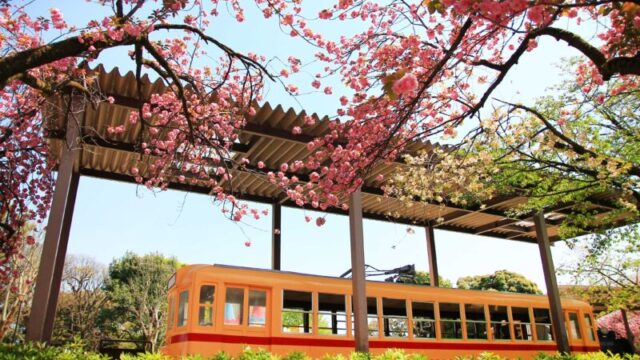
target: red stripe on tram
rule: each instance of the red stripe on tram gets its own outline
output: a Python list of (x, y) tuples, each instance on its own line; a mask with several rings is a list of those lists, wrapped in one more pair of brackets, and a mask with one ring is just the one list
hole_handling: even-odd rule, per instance
[[(189, 341), (228, 343), (254, 345), (279, 345), (302, 346), (333, 347), (348, 347), (353, 348), (355, 344), (354, 340), (328, 339), (289, 337), (265, 337), (199, 333), (188, 333), (171, 336), (170, 344)], [(500, 343), (468, 342), (447, 342), (425, 341), (401, 341), (379, 340), (370, 340), (369, 343), (370, 348), (393, 348), (416, 349), (487, 350), (554, 351), (558, 349), (555, 344)], [(600, 348), (596, 346), (571, 346), (571, 351), (600, 351)]]

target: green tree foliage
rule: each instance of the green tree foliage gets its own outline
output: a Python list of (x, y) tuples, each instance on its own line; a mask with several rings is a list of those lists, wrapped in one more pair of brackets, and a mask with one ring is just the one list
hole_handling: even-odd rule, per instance
[[(640, 227), (635, 225), (613, 229), (581, 239), (573, 244), (576, 257), (572, 263), (563, 265), (560, 269), (561, 273), (571, 277), (573, 285), (572, 290), (573, 294), (592, 303), (605, 306), (609, 312), (620, 311), (623, 316), (605, 316), (606, 328), (618, 328), (625, 329), (626, 337), (632, 347), (640, 351), (640, 342), (630, 325), (626, 314), (640, 310)], [(600, 320), (600, 326), (604, 325)]]
[(107, 296), (103, 288), (107, 274), (105, 266), (88, 257), (71, 255), (66, 257), (62, 278), (62, 288), (58, 301), (53, 338), (54, 342), (60, 344), (71, 343), (77, 338), (82, 339), (86, 347), (93, 350), (97, 349), (102, 332), (98, 327), (99, 313), (106, 304)]
[(167, 289), (167, 281), (180, 265), (175, 258), (168, 258), (156, 253), (149, 254), (142, 256), (131, 253), (127, 253), (121, 258), (114, 260), (109, 267), (109, 278), (105, 285), (105, 290), (112, 307), (103, 313), (110, 331), (117, 336), (141, 339), (151, 342), (154, 352), (162, 344), (166, 327)]
[[(613, 80), (606, 83), (579, 64), (571, 62), (566, 65), (565, 73), (579, 73), (579, 81), (569, 79), (549, 90), (549, 94), (531, 105), (499, 103), (504, 106), (490, 114), (486, 114), (477, 128), (470, 131), (458, 144), (406, 159), (410, 165), (406, 171), (397, 173), (392, 180), (395, 192), (406, 199), (418, 198), (439, 201), (445, 199), (461, 205), (478, 204), (498, 194), (528, 196), (528, 201), (522, 204), (513, 215), (523, 215), (539, 209), (565, 208), (556, 220), (563, 220), (559, 235), (565, 238), (571, 238), (588, 231), (593, 231), (619, 224), (621, 220), (632, 221), (639, 218), (640, 186), (640, 86), (630, 86), (622, 80)], [(597, 215), (609, 210), (610, 216), (604, 217)], [(598, 229), (596, 224), (605, 224)]]
[(568, 275), (571, 279), (572, 284), (579, 285), (573, 288), (574, 294), (587, 299), (591, 302), (606, 306), (609, 312), (622, 309), (628, 311), (640, 309), (640, 228), (636, 226), (629, 226), (609, 230), (601, 234), (597, 234), (578, 240), (573, 245), (573, 251), (576, 255), (573, 262), (562, 265), (559, 270), (561, 274)]
[(534, 282), (519, 274), (505, 270), (499, 270), (492, 274), (462, 277), (457, 280), (457, 287), (462, 289), (479, 290), (492, 290), (518, 293), (537, 294), (542, 294), (542, 292)]
[[(430, 272), (417, 271), (414, 276), (409, 276), (403, 275), (397, 278), (396, 281), (398, 283), (424, 285), (430, 286)], [(450, 280), (446, 279), (441, 276), (438, 276), (439, 286), (445, 288), (452, 288), (452, 283)]]

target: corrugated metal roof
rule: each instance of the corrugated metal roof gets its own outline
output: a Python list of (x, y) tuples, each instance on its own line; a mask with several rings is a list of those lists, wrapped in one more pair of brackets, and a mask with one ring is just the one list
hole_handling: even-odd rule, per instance
[[(100, 102), (96, 108), (87, 105), (82, 120), (84, 142), (78, 165), (81, 174), (109, 179), (134, 182), (133, 176), (129, 173), (132, 166), (138, 166), (143, 177), (152, 157), (140, 155), (138, 144), (141, 128), (139, 124), (133, 125), (127, 121), (129, 112), (139, 103), (137, 84), (133, 73), (120, 74), (117, 68), (107, 72), (101, 67), (96, 70), (96, 83), (103, 94), (114, 97), (115, 103)], [(467, 209), (446, 205), (417, 202), (409, 206), (393, 198), (385, 197), (374, 179), (379, 174), (387, 175), (397, 170), (399, 163), (378, 164), (368, 176), (363, 187), (363, 209), (365, 218), (393, 221), (401, 223), (422, 225), (431, 224), (442, 229), (524, 241), (536, 241), (532, 226), (521, 226), (516, 223), (523, 219), (506, 217), (504, 213), (527, 200), (522, 197), (505, 197), (491, 200), (486, 206)], [(322, 136), (328, 129), (329, 119), (312, 114), (317, 120), (313, 126), (303, 126), (303, 135), (292, 135), (292, 127), (302, 125), (306, 114), (266, 103), (259, 107), (255, 116), (247, 118), (247, 125), (239, 134), (238, 151), (233, 155), (235, 161), (247, 156), (253, 166), (262, 160), (268, 168), (276, 169), (280, 164), (304, 159), (311, 154), (305, 144), (312, 138)], [(237, 197), (252, 201), (279, 202), (286, 206), (293, 205), (281, 188), (269, 182), (264, 175), (242, 169), (233, 169), (233, 180)], [(59, 99), (57, 105), (47, 111), (48, 129), (50, 133), (50, 153), (57, 158), (63, 145), (65, 122), (62, 112), (54, 108), (63, 109)], [(162, 93), (167, 87), (159, 80), (152, 82), (146, 77), (142, 81), (141, 98), (148, 99), (154, 93)], [(191, 185), (171, 183), (170, 188), (207, 194), (211, 189), (201, 182)], [(409, 151), (434, 148), (430, 143), (415, 143), (410, 145)], [(551, 240), (557, 240), (557, 220), (548, 224)], [(124, 133), (108, 133), (107, 128), (125, 125)], [(342, 209), (329, 209), (328, 212), (345, 213)], [(305, 176), (305, 170), (301, 170), (300, 176)]]

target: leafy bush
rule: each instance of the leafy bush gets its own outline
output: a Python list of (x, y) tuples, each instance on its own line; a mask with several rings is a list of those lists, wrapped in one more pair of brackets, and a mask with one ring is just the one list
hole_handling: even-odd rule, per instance
[(341, 354), (326, 354), (319, 359), (321, 360), (346, 360), (345, 356)]
[(502, 357), (496, 354), (488, 352), (484, 352), (477, 356), (458, 356), (454, 359), (459, 360), (507, 360), (507, 358)]
[(370, 360), (370, 354), (366, 353), (358, 352), (352, 352), (350, 356), (350, 360)]
[(302, 352), (296, 351), (294, 351), (282, 357), (282, 360), (311, 360), (313, 359), (306, 354)]
[(404, 350), (400, 349), (388, 349), (384, 353), (372, 357), (372, 360), (426, 360), (428, 359), (425, 355), (415, 353), (411, 354), (406, 354)]
[(555, 354), (551, 355), (542, 353), (538, 354), (535, 358), (535, 360), (640, 360), (640, 354), (629, 354), (623, 355), (607, 353), (599, 352), (595, 352), (593, 353), (586, 353), (566, 355), (567, 354)]
[(134, 354), (121, 354), (120, 359), (123, 360), (172, 360), (172, 358), (163, 354), (159, 353), (154, 353), (144, 352), (146, 353), (141, 353), (133, 355)]
[[(81, 342), (75, 342), (62, 347), (54, 347), (30, 343), (18, 345), (12, 345), (0, 343), (0, 360), (110, 360), (107, 356), (85, 351)], [(302, 352), (293, 352), (281, 357), (260, 348), (254, 349), (247, 347), (238, 356), (234, 357), (223, 351), (209, 357), (198, 355), (183, 356), (180, 360), (313, 360), (308, 355)], [(376, 355), (354, 352), (347, 357), (341, 354), (326, 354), (318, 360), (429, 360), (425, 355), (412, 353), (407, 354), (404, 350), (394, 349), (388, 349), (384, 353)], [(536, 356), (534, 360), (640, 360), (640, 355), (620, 355), (599, 352), (593, 353), (565, 355), (557, 354), (547, 354), (541, 353)], [(120, 360), (173, 360), (172, 358), (160, 353), (142, 353), (137, 355), (123, 354)], [(488, 352), (475, 356), (457, 356), (455, 360), (508, 360), (507, 358)]]
[(91, 352), (86, 351), (78, 344), (73, 343), (63, 348), (47, 346), (37, 343), (29, 343), (17, 345), (7, 344), (0, 343), (0, 360), (84, 360), (110, 360), (107, 356)]
[(233, 360), (233, 357), (224, 351), (221, 351), (219, 352), (210, 359), (212, 360)]
[(261, 348), (254, 350), (250, 347), (246, 347), (240, 354), (237, 358), (237, 360), (275, 360), (279, 359), (279, 356), (272, 354), (265, 350)]

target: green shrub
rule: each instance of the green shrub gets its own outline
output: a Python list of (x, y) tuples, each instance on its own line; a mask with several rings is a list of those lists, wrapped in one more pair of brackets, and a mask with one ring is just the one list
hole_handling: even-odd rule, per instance
[(350, 360), (371, 360), (370, 354), (369, 353), (357, 352), (353, 352), (350, 356)]
[(210, 360), (233, 360), (233, 357), (224, 351), (221, 351), (217, 353), (212, 357), (211, 356)]
[(388, 349), (383, 353), (379, 355), (374, 356), (372, 360), (408, 360), (409, 356), (405, 354), (404, 350), (398, 349)]
[(313, 359), (306, 354), (304, 352), (294, 351), (282, 357), (282, 360), (311, 360)]
[[(181, 357), (181, 360), (209, 360), (214, 358), (204, 357), (199, 354), (195, 354), (197, 355), (190, 355)], [(229, 359), (231, 359), (230, 357)]]
[(535, 360), (640, 360), (640, 355), (636, 354), (631, 354), (621, 355), (609, 353), (597, 352), (591, 353), (585, 353), (573, 354), (569, 355), (556, 353), (551, 355), (542, 353), (538, 354), (535, 358)]
[[(54, 347), (31, 343), (16, 345), (12, 345), (0, 343), (0, 360), (110, 360), (107, 356), (85, 351), (81, 341), (76, 341), (63, 347)], [(308, 355), (302, 352), (292, 352), (282, 357), (272, 354), (262, 348), (254, 349), (247, 347), (238, 356), (234, 357), (223, 351), (209, 357), (198, 355), (183, 356), (180, 360), (313, 360)], [(414, 353), (407, 354), (404, 350), (394, 349), (388, 349), (384, 353), (376, 355), (354, 352), (347, 357), (341, 354), (326, 354), (318, 360), (429, 360), (425, 355)], [(640, 360), (640, 355), (618, 355), (599, 352), (593, 353), (565, 355), (557, 354), (547, 354), (541, 353), (535, 356), (535, 360)], [(144, 353), (136, 355), (123, 354), (120, 360), (173, 360), (169, 357), (159, 353)], [(491, 353), (483, 353), (476, 356), (457, 356), (455, 360), (508, 360), (504, 357)]]
[(53, 347), (38, 343), (29, 343), (17, 345), (4, 344), (0, 343), (0, 360), (88, 360), (110, 360), (107, 356), (91, 352), (85, 351), (79, 343), (75, 342), (65, 347)]
[(120, 359), (123, 360), (172, 360), (172, 358), (168, 356), (161, 353), (154, 353), (147, 352), (143, 353), (140, 353), (135, 355), (131, 354), (121, 354)]
[(341, 354), (325, 354), (319, 359), (322, 360), (346, 360), (345, 356)]
[(236, 360), (275, 360), (280, 358), (277, 355), (269, 353), (269, 352), (261, 348), (254, 350), (250, 347), (246, 347), (240, 354)]

